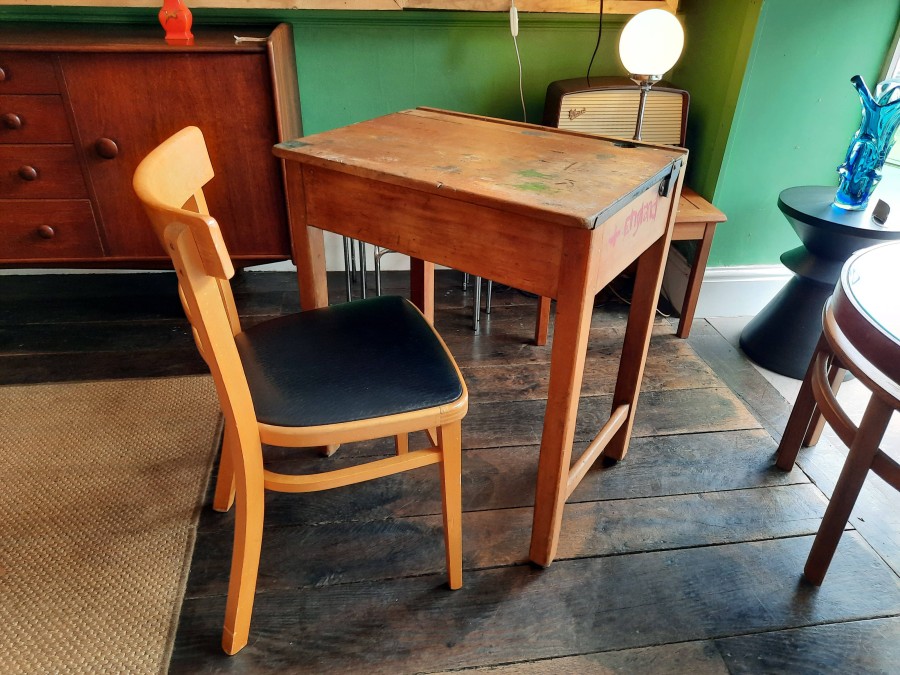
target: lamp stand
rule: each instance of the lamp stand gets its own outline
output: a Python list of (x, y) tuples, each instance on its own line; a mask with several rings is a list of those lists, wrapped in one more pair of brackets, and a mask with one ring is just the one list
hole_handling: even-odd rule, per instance
[(639, 105), (637, 114), (635, 130), (633, 139), (640, 141), (646, 100), (652, 85), (661, 80), (661, 76), (657, 75), (642, 75), (632, 74), (628, 77), (640, 87)]

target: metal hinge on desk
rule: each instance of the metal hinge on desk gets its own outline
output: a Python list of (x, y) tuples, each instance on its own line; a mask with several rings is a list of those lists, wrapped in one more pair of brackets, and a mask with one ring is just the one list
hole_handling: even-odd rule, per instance
[(663, 197), (669, 196), (670, 188), (672, 186), (676, 183), (682, 167), (682, 160), (680, 159), (673, 163), (672, 169), (669, 175), (660, 182), (659, 187), (659, 195)]

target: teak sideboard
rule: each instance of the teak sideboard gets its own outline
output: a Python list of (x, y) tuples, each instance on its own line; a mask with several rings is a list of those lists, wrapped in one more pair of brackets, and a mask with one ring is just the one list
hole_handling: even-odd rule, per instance
[(131, 188), (133, 171), (144, 155), (166, 138), (188, 124), (202, 128), (215, 166), (240, 180), (229, 185), (213, 179), (206, 194), (211, 212), (222, 215), (222, 233), (237, 265), (288, 259), (291, 253), (282, 163), (271, 154), (273, 144), (302, 135), (294, 45), (290, 26), (197, 27), (193, 45), (168, 45), (159, 26), (34, 25), (11, 23), (0, 27), (0, 266), (161, 267), (169, 265)]

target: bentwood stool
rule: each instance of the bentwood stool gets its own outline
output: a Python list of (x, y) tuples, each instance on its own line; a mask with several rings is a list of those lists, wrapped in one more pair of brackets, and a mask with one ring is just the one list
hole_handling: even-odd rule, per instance
[[(868, 472), (873, 471), (896, 489), (900, 489), (900, 466), (879, 447), (893, 412), (900, 409), (900, 303), (896, 297), (900, 285), (900, 242), (865, 249), (851, 257), (843, 267), (835, 291), (826, 304), (823, 315), (823, 329), (778, 449), (777, 467), (791, 470), (801, 445), (815, 444), (821, 429), (820, 414), (850, 449), (804, 569), (805, 577), (814, 584), (821, 584)], [(858, 428), (841, 407), (835, 396), (845, 370), (849, 370), (872, 394)]]
[[(266, 490), (297, 493), (332, 489), (436, 464), (441, 477), (444, 534), (449, 587), (456, 590), (462, 586), (461, 510), (461, 421), (468, 408), (467, 390), (456, 365), (440, 337), (418, 309), (402, 298), (387, 296), (310, 310), (269, 320), (245, 329), (241, 328), (229, 282), (234, 272), (217, 221), (208, 214), (203, 188), (213, 177), (213, 170), (201, 130), (189, 126), (162, 143), (141, 161), (134, 175), (134, 188), (177, 272), (180, 296), (198, 347), (213, 376), (225, 420), (225, 434), (213, 506), (223, 512), (236, 505), (234, 544), (222, 642), (225, 652), (234, 654), (247, 644), (260, 557)], [(261, 444), (300, 448), (323, 446), (394, 436), (397, 455), (308, 475), (278, 473), (264, 468)], [(425, 430), (433, 447), (410, 450), (408, 433)]]

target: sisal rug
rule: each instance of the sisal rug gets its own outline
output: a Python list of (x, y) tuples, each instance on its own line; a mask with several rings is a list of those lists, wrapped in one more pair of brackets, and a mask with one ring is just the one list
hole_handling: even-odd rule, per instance
[(212, 379), (207, 376), (0, 387), (0, 673), (158, 673), (167, 669), (194, 543), (197, 519), (221, 433), (220, 417)]

